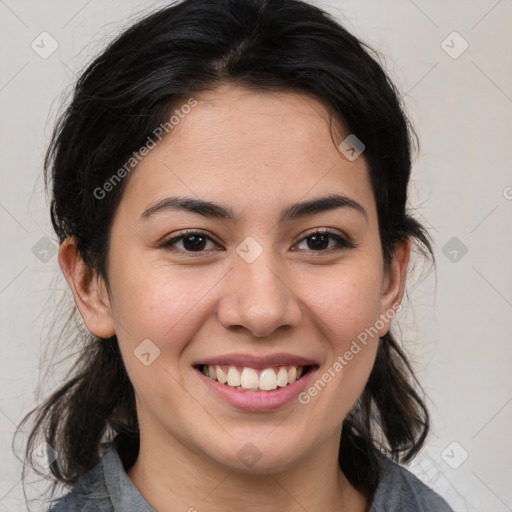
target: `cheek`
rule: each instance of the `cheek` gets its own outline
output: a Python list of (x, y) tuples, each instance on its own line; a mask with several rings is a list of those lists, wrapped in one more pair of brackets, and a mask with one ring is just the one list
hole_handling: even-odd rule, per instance
[[(186, 271), (181, 272), (174, 270), (172, 273), (161, 269), (152, 269), (141, 265), (134, 267), (130, 273), (126, 273), (126, 269), (119, 268), (114, 277), (112, 286), (116, 300), (112, 307), (117, 323), (121, 326), (120, 333), (124, 335), (125, 344), (133, 349), (144, 339), (151, 339), (161, 350), (179, 352), (185, 343), (200, 327), (203, 321), (202, 307), (208, 300), (208, 292), (214, 288), (216, 280), (214, 276)], [(129, 275), (130, 279), (123, 279), (122, 275)]]
[(326, 337), (334, 342), (340, 350), (367, 328), (374, 325), (379, 316), (381, 293), (380, 282), (381, 276), (376, 275), (376, 271), (366, 268), (354, 267), (350, 268), (346, 267), (339, 271), (334, 270), (322, 279), (307, 279), (304, 285), (303, 297), (307, 297), (306, 302), (313, 314), (324, 326)]
[(180, 367), (180, 358), (190, 340), (194, 338), (205, 323), (208, 312), (208, 293), (214, 286), (218, 278), (210, 281), (203, 276), (199, 280), (199, 274), (173, 272), (172, 276), (160, 271), (152, 273), (147, 271), (138, 273), (133, 273), (129, 281), (119, 281), (116, 293), (116, 319), (118, 326), (118, 340), (125, 367), (138, 397), (149, 409), (159, 403), (168, 402), (171, 410), (174, 406), (186, 411), (191, 406), (180, 391), (184, 368)]
[(303, 295), (308, 297), (307, 303), (320, 330), (329, 344), (329, 356), (322, 371), (317, 378), (321, 381), (312, 386), (304, 400), (315, 400), (315, 396), (324, 394), (323, 387), (328, 388), (324, 398), (318, 401), (316, 406), (320, 408), (319, 414), (331, 415), (333, 422), (341, 422), (353, 406), (363, 390), (373, 366), (379, 341), (379, 337), (374, 326), (379, 318), (381, 290), (379, 276), (368, 267), (358, 269), (345, 267), (342, 271), (333, 273), (329, 279), (306, 281)]

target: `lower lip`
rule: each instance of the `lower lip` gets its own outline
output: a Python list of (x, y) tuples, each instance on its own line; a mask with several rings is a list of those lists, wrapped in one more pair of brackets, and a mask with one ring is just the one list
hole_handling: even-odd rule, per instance
[(195, 369), (202, 380), (215, 395), (224, 401), (237, 408), (247, 411), (269, 411), (277, 409), (290, 403), (297, 399), (298, 395), (306, 389), (310, 380), (317, 370), (317, 368), (311, 369), (302, 377), (293, 383), (271, 391), (244, 391), (233, 388), (219, 382), (204, 375), (199, 369)]

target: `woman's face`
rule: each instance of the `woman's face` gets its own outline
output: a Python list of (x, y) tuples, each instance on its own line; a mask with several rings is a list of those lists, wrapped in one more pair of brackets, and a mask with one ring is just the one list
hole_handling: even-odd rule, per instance
[[(395, 303), (399, 298), (407, 254), (384, 273), (375, 202), (364, 156), (350, 161), (335, 147), (330, 136), (326, 109), (318, 102), (301, 94), (256, 92), (228, 85), (214, 91), (194, 96), (198, 103), (183, 114), (169, 136), (150, 151), (130, 177), (113, 221), (108, 261), (110, 291), (109, 314), (135, 394), (141, 435), (162, 447), (171, 444), (239, 470), (284, 469), (339, 441), (342, 422), (360, 395), (371, 372), (380, 336), (387, 332)], [(292, 206), (316, 201), (327, 196), (345, 197), (333, 208)], [(201, 371), (206, 363), (217, 367), (217, 380)], [(310, 370), (290, 384), (297, 366)], [(235, 388), (241, 383), (246, 387), (277, 388), (247, 391)], [(190, 199), (188, 209), (172, 198)], [(212, 203), (217, 206), (197, 207), (192, 201)], [(185, 229), (195, 234), (174, 241)], [(313, 235), (329, 229), (332, 235)]]

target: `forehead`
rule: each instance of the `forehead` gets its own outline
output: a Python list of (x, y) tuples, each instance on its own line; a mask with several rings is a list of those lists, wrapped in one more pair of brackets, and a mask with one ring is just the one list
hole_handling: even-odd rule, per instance
[[(232, 85), (224, 85), (212, 91), (207, 91), (195, 96), (198, 105), (180, 120), (168, 142), (168, 148), (179, 143), (182, 150), (197, 151), (215, 158), (221, 158), (235, 152), (238, 156), (251, 156), (255, 161), (264, 157), (270, 158), (278, 164), (285, 156), (295, 162), (311, 159), (326, 151), (328, 146), (336, 152), (330, 137), (328, 112), (320, 101), (308, 95), (292, 92), (260, 91)], [(335, 126), (336, 131), (340, 131), (339, 127)]]
[(316, 196), (337, 192), (366, 204), (364, 209), (370, 209), (373, 196), (364, 157), (349, 162), (340, 152), (335, 144), (346, 136), (338, 126), (333, 127), (334, 143), (331, 137), (328, 112), (321, 102), (307, 95), (294, 92), (257, 91), (229, 85), (193, 96), (195, 103), (184, 97), (182, 105), (195, 105), (190, 108), (181, 108), (179, 101), (172, 109), (173, 127), (169, 134), (147, 154), (130, 177), (124, 195), (129, 197), (131, 206), (142, 212), (150, 201), (178, 194), (210, 200), (216, 198), (223, 204), (229, 203), (235, 211), (243, 211), (249, 204), (257, 208), (270, 209), (272, 203), (289, 203), (309, 195)]

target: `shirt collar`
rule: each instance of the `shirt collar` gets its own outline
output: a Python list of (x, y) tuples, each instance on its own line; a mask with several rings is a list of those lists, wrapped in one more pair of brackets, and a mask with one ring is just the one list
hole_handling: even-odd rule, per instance
[(103, 468), (105, 483), (113, 505), (115, 512), (157, 512), (154, 508), (149, 505), (132, 482), (125, 471), (121, 459), (113, 442), (106, 443), (107, 449), (103, 456)]

